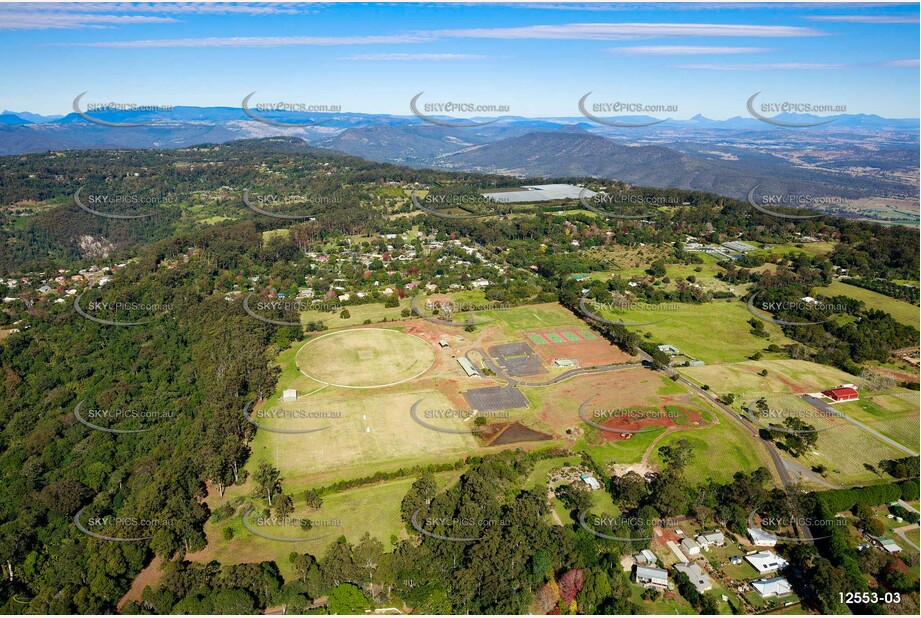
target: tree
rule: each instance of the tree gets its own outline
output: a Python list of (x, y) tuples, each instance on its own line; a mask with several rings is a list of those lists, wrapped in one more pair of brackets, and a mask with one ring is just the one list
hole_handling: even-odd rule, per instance
[(348, 309), (344, 309), (340, 312), (339, 317), (342, 319), (348, 319), (351, 317), (350, 313)]
[(401, 516), (404, 522), (409, 524), (413, 515), (420, 509), (424, 509), (435, 495), (437, 490), (437, 483), (433, 474), (429, 472), (425, 472), (415, 481), (401, 503)]
[(625, 475), (616, 479), (614, 485), (614, 493), (616, 498), (626, 507), (634, 507), (639, 505), (645, 498), (647, 494), (647, 488), (645, 479), (635, 472), (631, 471)]
[(693, 454), (693, 450), (686, 438), (682, 438), (670, 445), (659, 447), (658, 452), (667, 466), (680, 470), (686, 466)]
[(322, 498), (316, 490), (312, 489), (309, 489), (304, 492), (304, 499), (308, 507), (312, 509), (318, 509), (322, 506), (323, 502)]
[(261, 462), (254, 474), (253, 479), (256, 485), (258, 495), (265, 495), (269, 506), (272, 506), (273, 496), (280, 491), (281, 476), (279, 471), (266, 462)]
[(296, 552), (292, 552), (289, 559), (293, 567), (298, 574), (301, 581), (306, 582), (309, 574), (312, 569), (318, 569), (318, 564), (315, 558), (310, 554), (306, 553), (300, 554)]
[(365, 532), (354, 549), (353, 556), (356, 567), (367, 573), (367, 580), (370, 585), (374, 583), (374, 576), (384, 552), (382, 543)]
[(369, 601), (358, 587), (352, 584), (345, 583), (337, 586), (331, 590), (328, 596), (327, 607), (328, 612), (333, 615), (361, 615), (370, 605)]
[(212, 613), (228, 615), (235, 615), (254, 614), (256, 609), (253, 599), (245, 590), (235, 589), (226, 589), (218, 592), (214, 596), (212, 608)]
[(700, 602), (699, 613), (702, 615), (719, 615), (719, 602), (716, 596), (712, 593), (706, 593), (701, 595)]
[(289, 516), (294, 510), (294, 506), (292, 498), (285, 494), (278, 494), (275, 499), (275, 502), (273, 507), (276, 517), (283, 520)]

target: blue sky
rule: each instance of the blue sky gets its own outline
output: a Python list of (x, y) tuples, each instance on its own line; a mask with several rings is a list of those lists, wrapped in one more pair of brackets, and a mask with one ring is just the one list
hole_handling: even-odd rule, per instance
[(88, 90), (84, 101), (174, 105), (238, 106), (245, 95), (256, 90), (254, 100), (340, 105), (344, 111), (408, 115), (411, 96), (425, 90), (424, 101), (456, 101), (509, 106), (512, 116), (578, 116), (578, 98), (593, 90), (592, 101), (621, 101), (678, 106), (678, 112), (659, 115), (685, 119), (699, 113), (712, 118), (744, 116), (746, 99), (759, 90), (764, 101), (845, 105), (848, 113), (873, 113), (889, 117), (919, 117), (919, 5), (829, 4), (568, 4), (488, 4), (158, 4), (154, 3), (0, 4), (0, 108), (49, 114), (69, 113), (74, 96)]

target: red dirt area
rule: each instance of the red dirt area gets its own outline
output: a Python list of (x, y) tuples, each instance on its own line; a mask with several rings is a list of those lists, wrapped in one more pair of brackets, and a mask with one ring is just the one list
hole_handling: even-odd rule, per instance
[[(699, 412), (681, 408), (681, 412), (685, 418), (673, 418), (664, 411), (654, 412), (650, 410), (648, 418), (630, 418), (623, 416), (613, 416), (600, 423), (604, 427), (620, 431), (636, 431), (653, 427), (677, 427), (698, 426), (702, 424), (702, 419)], [(613, 442), (631, 439), (634, 434), (630, 433), (618, 433), (610, 431), (600, 432), (604, 441)]]
[(666, 546), (667, 542), (672, 541), (678, 544), (683, 537), (679, 535), (674, 531), (660, 526), (653, 526), (653, 534), (655, 542), (662, 547)]
[[(619, 363), (627, 363), (638, 358), (629, 355), (596, 334), (597, 339), (560, 343), (550, 343), (538, 345), (532, 342), (529, 335), (535, 334), (539, 335), (549, 331), (545, 330), (525, 332), (522, 336), (522, 340), (527, 342), (546, 365), (550, 366), (555, 359), (578, 359), (580, 368)], [(571, 332), (571, 329), (563, 329)]]
[(583, 374), (548, 387), (542, 387), (540, 391), (544, 404), (538, 413), (538, 418), (554, 429), (557, 434), (563, 434), (568, 428), (584, 427), (584, 423), (579, 416), (579, 405), (588, 400), (587, 409), (623, 409), (655, 406), (659, 404), (658, 390), (665, 378), (646, 369), (635, 368), (596, 374)]
[(159, 557), (154, 557), (150, 564), (140, 572), (133, 582), (127, 593), (118, 601), (117, 608), (120, 612), (126, 603), (130, 601), (137, 602), (141, 600), (141, 595), (146, 587), (154, 585), (159, 579), (162, 574), (160, 568), (162, 561)]

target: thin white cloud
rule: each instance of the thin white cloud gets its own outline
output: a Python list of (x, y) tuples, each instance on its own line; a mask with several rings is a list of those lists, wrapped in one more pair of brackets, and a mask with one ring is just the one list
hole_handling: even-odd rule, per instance
[(769, 48), (747, 47), (696, 46), (664, 45), (657, 46), (637, 46), (614, 48), (610, 48), (605, 51), (617, 54), (653, 56), (690, 55), (719, 55), (742, 54), (761, 53), (771, 51)]
[(474, 60), (485, 60), (490, 57), (484, 55), (466, 54), (436, 53), (382, 53), (378, 54), (357, 54), (342, 58), (342, 60), (401, 61), (413, 61), (417, 60), (430, 61)]
[(820, 16), (807, 16), (807, 19), (816, 21), (873, 24), (919, 24), (919, 15), (909, 16), (863, 15), (822, 15)]
[(895, 60), (882, 62), (877, 66), (895, 68), (916, 68), (921, 66), (921, 60), (917, 59), (902, 59), (900, 60)]
[(727, 71), (754, 71), (777, 70), (835, 70), (848, 68), (850, 65), (842, 64), (798, 63), (762, 63), (760, 64), (698, 64), (680, 65), (674, 68), (696, 70)]
[(821, 31), (806, 27), (733, 24), (655, 23), (574, 23), (572, 24), (524, 26), (520, 27), (435, 30), (431, 34), (436, 36), (462, 38), (519, 39), (572, 40), (617, 40), (650, 37), (698, 36), (705, 37), (803, 37), (824, 35)]
[(303, 3), (268, 4), (245, 3), (50, 3), (0, 3), (0, 30), (27, 30), (105, 28), (123, 25), (175, 23), (182, 20), (169, 16), (216, 15), (236, 14), (245, 15), (279, 15), (305, 13), (316, 10), (316, 6)]
[(21, 11), (8, 11), (0, 5), (0, 30), (70, 29), (87, 28), (106, 28), (121, 25), (154, 24), (177, 23), (178, 19), (171, 17), (135, 15), (89, 14), (44, 12), (40, 11), (25, 12)]
[(325, 46), (391, 44), (428, 42), (432, 38), (419, 35), (373, 35), (368, 36), (317, 37), (313, 36), (269, 37), (222, 37), (138, 40), (134, 41), (114, 41), (87, 43), (61, 44), (70, 46), (116, 48), (265, 48), (295, 46)]

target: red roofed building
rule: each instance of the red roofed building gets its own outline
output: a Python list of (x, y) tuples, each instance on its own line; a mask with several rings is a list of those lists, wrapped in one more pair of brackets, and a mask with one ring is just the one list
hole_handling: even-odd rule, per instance
[(857, 400), (859, 396), (857, 390), (851, 387), (839, 387), (823, 391), (823, 394), (827, 396), (836, 402), (841, 402)]

